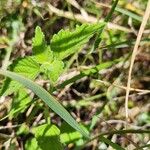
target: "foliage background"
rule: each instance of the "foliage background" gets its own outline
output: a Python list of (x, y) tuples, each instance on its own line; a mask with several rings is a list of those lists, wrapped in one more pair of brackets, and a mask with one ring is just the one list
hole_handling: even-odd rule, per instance
[[(150, 97), (149, 93), (150, 87), (150, 65), (149, 32), (150, 23), (148, 23), (139, 47), (139, 52), (136, 58), (133, 70), (131, 87), (133, 88), (130, 94), (129, 101), (129, 113), (130, 119), (128, 123), (128, 128), (136, 133), (123, 134), (122, 131), (126, 128), (124, 104), (126, 83), (131, 54), (147, 3), (147, 0), (120, 0), (108, 26), (104, 30), (101, 37), (102, 40), (98, 49), (91, 51), (95, 37), (92, 37), (89, 42), (72, 55), (64, 59), (65, 66), (65, 70), (53, 87), (58, 89), (52, 94), (57, 98), (76, 120), (82, 124), (83, 128), (93, 136), (100, 133), (107, 133), (105, 137), (120, 146), (126, 149), (137, 149), (141, 146), (149, 144), (150, 138), (149, 132), (150, 122), (150, 107), (149, 103)], [(0, 64), (1, 68), (6, 68), (18, 58), (32, 55), (32, 41), (36, 26), (40, 26), (45, 36), (48, 45), (52, 36), (62, 29), (69, 29), (73, 32), (77, 24), (80, 25), (87, 22), (92, 22), (93, 18), (97, 21), (105, 18), (111, 9), (107, 8), (112, 5), (112, 0), (97, 1), (93, 2), (93, 0), (76, 1), (79, 5), (74, 4), (72, 0), (46, 0), (42, 1), (38, 0), (0, 0)], [(16, 94), (12, 94), (5, 97), (1, 97), (0, 102), (0, 118), (5, 117), (8, 113), (12, 114), (7, 118), (0, 122), (0, 139), (1, 147), (8, 149), (50, 149), (50, 147), (38, 147), (37, 142), (42, 141), (41, 136), (45, 143), (51, 144), (47, 137), (52, 138), (53, 132), (55, 132), (54, 141), (58, 141), (57, 149), (62, 149), (62, 146), (68, 149), (82, 148), (85, 149), (111, 149), (111, 145), (102, 138), (97, 138), (85, 144), (86, 140), (78, 132), (74, 130), (63, 121), (54, 113), (39, 99), (31, 92), (29, 97), (24, 98), (25, 94), (23, 88), (20, 95)], [(87, 76), (59, 89), (58, 85), (78, 74), (79, 72), (99, 64), (115, 60), (116, 58), (121, 60), (110, 67), (104, 69), (93, 75)], [(50, 81), (44, 76), (39, 76), (36, 82), (40, 84), (51, 93)], [(1, 75), (0, 80), (0, 87), (2, 90), (2, 84), (4, 79)], [(47, 127), (46, 135), (42, 136), (43, 133), (39, 133)], [(19, 108), (22, 109), (16, 113), (10, 113)], [(80, 15), (81, 19), (76, 18), (76, 13)], [(117, 130), (120, 134), (111, 134)], [(62, 11), (69, 12), (63, 16)], [(71, 17), (66, 17), (69, 13)], [(144, 132), (137, 133), (139, 130)]]

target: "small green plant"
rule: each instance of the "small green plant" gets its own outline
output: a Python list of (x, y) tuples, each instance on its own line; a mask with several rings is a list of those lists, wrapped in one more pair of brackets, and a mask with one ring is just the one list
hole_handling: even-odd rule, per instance
[[(130, 149), (137, 150), (149, 148), (150, 132), (149, 128), (150, 116), (148, 106), (149, 92), (149, 77), (150, 73), (148, 69), (149, 65), (149, 45), (150, 39), (147, 34), (149, 25), (147, 21), (149, 14), (150, 1), (143, 0), (133, 1), (126, 1), (112, 0), (106, 3), (95, 0), (90, 1), (86, 0), (78, 2), (77, 0), (56, 1), (54, 0), (49, 1), (5, 0), (0, 0), (0, 67), (0, 149), (5, 149), (14, 150), (18, 149), (29, 150), (61, 150), (66, 149), (70, 150), (105, 149), (114, 149), (119, 150)], [(126, 105), (126, 115), (127, 117), (129, 107), (130, 121), (125, 120), (124, 106)], [(143, 39), (139, 40), (143, 32)], [(132, 51), (135, 44), (134, 51), (132, 56)], [(127, 78), (128, 68), (130, 72)], [(125, 92), (126, 94), (126, 102), (125, 101)]]
[[(27, 91), (24, 87), (25, 87), (31, 90), (42, 100), (54, 111), (71, 126), (82, 134), (76, 137), (80, 137), (82, 135), (87, 138), (89, 138), (88, 134), (85, 129), (80, 126), (68, 112), (60, 103), (43, 88), (34, 82), (39, 76), (46, 80), (48, 79), (52, 87), (55, 85), (60, 75), (62, 74), (65, 67), (64, 59), (76, 52), (83, 47), (85, 43), (87, 43), (90, 38), (99, 30), (104, 27), (104, 23), (99, 24), (94, 24), (90, 25), (88, 24), (84, 24), (80, 26), (77, 26), (75, 30), (71, 32), (68, 30), (62, 30), (53, 36), (50, 42), (50, 45), (46, 44), (45, 37), (40, 27), (36, 27), (35, 31), (35, 35), (32, 41), (32, 46), (33, 56), (27, 56), (23, 58), (19, 58), (13, 62), (9, 68), (10, 71), (0, 70), (0, 74), (7, 76), (3, 84), (0, 95), (3, 96), (7, 96), (14, 93), (14, 100), (12, 106), (12, 108), (9, 113), (6, 117), (15, 118), (20, 112), (24, 112), (28, 106), (32, 102)], [(34, 130), (40, 130), (40, 132), (35, 132), (35, 136), (41, 149), (43, 149), (40, 137), (42, 136), (43, 142), (45, 142), (44, 137), (42, 131), (49, 136), (54, 136), (59, 137), (60, 133), (59, 129), (53, 125), (47, 124), (42, 126), (38, 127)], [(33, 139), (32, 139), (30, 144), (37, 142)], [(25, 145), (28, 146), (28, 143)]]
[[(97, 34), (95, 41), (93, 44), (92, 51), (96, 49), (101, 41), (101, 34), (112, 13), (114, 10), (118, 1), (115, 2), (110, 13), (104, 22), (95, 24), (84, 24), (75, 28), (74, 31), (64, 30), (60, 30), (57, 34), (53, 35), (52, 39), (50, 40), (50, 44), (47, 44), (44, 34), (39, 26), (35, 28), (35, 35), (32, 41), (32, 56), (27, 56), (23, 58), (19, 58), (12, 63), (9, 67), (9, 71), (4, 70), (0, 69), (0, 74), (7, 76), (3, 83), (3, 85), (0, 92), (0, 96), (7, 96), (13, 94), (13, 100), (11, 108), (7, 116), (1, 119), (2, 120), (8, 117), (11, 119), (17, 118), (20, 113), (24, 113), (29, 106), (34, 103), (36, 104), (36, 99), (35, 95), (32, 100), (30, 94), (27, 89), (29, 89), (37, 95), (48, 106), (63, 119), (65, 120), (59, 128), (55, 125), (50, 122), (49, 118), (48, 109), (45, 110), (46, 123), (33, 127), (29, 130), (26, 124), (22, 124), (17, 133), (19, 135), (23, 133), (25, 134), (30, 132), (35, 136), (28, 139), (25, 144), (25, 149), (30, 150), (62, 150), (64, 145), (73, 141), (80, 147), (84, 145), (85, 141), (92, 139), (89, 134), (90, 128), (78, 123), (62, 105), (51, 95), (53, 91), (64, 87), (68, 84), (74, 82), (82, 77), (97, 73), (100, 70), (108, 67), (121, 60), (119, 59), (104, 63), (102, 63), (87, 70), (80, 72), (80, 74), (66, 81), (59, 85), (57, 85), (58, 78), (59, 78), (66, 68), (66, 58), (75, 53), (78, 53), (82, 48), (89, 40), (93, 35)], [(118, 149), (123, 150), (118, 144), (112, 142), (108, 139), (101, 135), (99, 137), (101, 141), (111, 145), (114, 149)], [(36, 83), (36, 79), (49, 80), (50, 85), (47, 91), (41, 86)]]

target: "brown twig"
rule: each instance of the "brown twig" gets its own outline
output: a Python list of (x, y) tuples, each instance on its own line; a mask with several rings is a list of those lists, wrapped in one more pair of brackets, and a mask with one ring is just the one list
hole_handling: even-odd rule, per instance
[(140, 30), (139, 30), (135, 45), (133, 51), (131, 58), (131, 61), (129, 71), (127, 85), (126, 93), (125, 102), (125, 110), (127, 120), (128, 118), (128, 98), (130, 91), (131, 77), (134, 63), (136, 55), (137, 55), (138, 49), (142, 36), (143, 32), (148, 20), (150, 13), (150, 0), (149, 0), (147, 4), (147, 6), (142, 22), (141, 27), (140, 25)]

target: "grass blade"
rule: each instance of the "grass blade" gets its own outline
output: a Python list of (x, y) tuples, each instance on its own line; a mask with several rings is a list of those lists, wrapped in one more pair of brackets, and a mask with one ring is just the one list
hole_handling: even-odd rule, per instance
[(105, 136), (100, 136), (99, 139), (100, 137), (100, 141), (101, 141), (108, 144), (109, 145), (113, 148), (117, 150), (126, 150), (117, 144), (115, 143), (114, 143), (110, 140), (104, 137)]
[[(106, 23), (104, 27), (99, 30), (99, 32), (97, 32), (97, 33), (94, 44), (93, 44), (91, 52), (95, 51), (99, 46), (102, 40), (101, 37), (102, 34), (104, 29), (105, 29), (105, 27), (111, 18), (113, 13), (114, 12), (119, 0), (116, 0), (113, 4), (109, 13), (104, 20), (105, 24)], [(102, 61), (102, 57), (101, 59), (102, 55), (102, 53), (100, 50), (99, 57), (100, 63)]]
[(8, 71), (0, 70), (0, 74), (1, 74), (10, 78), (17, 81), (22, 84), (26, 87), (33, 91), (36, 95), (44, 101), (49, 107), (63, 119), (71, 126), (82, 134), (84, 137), (89, 138), (89, 136), (87, 134), (79, 125), (74, 119), (62, 105), (53, 97), (44, 89), (42, 87), (35, 83), (33, 81), (26, 78), (13, 72)]

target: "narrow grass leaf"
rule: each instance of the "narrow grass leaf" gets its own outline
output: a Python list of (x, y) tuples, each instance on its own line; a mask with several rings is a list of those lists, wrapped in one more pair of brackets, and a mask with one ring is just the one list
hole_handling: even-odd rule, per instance
[[(26, 57), (24, 58), (20, 58), (14, 61), (12, 65), (10, 66), (10, 70), (26, 77), (33, 80), (38, 76), (40, 68), (39, 64), (34, 61), (33, 57)], [(6, 78), (2, 86), (2, 89), (0, 91), (0, 96), (6, 96), (18, 91), (22, 86), (21, 84), (15, 81), (10, 79), (11, 78)]]
[(0, 74), (4, 75), (12, 79), (17, 81), (22, 84), (26, 87), (33, 91), (36, 95), (42, 99), (47, 105), (63, 119), (71, 126), (75, 129), (79, 131), (81, 134), (87, 138), (89, 138), (89, 136), (87, 134), (79, 125), (75, 120), (63, 106), (53, 97), (44, 89), (43, 88), (32, 81), (31, 80), (24, 77), (15, 73), (8, 71), (0, 70)]
[(110, 140), (104, 137), (105, 136), (101, 136), (99, 137), (100, 141), (101, 141), (108, 144), (113, 148), (117, 150), (126, 150), (117, 144), (115, 143), (114, 143)]

